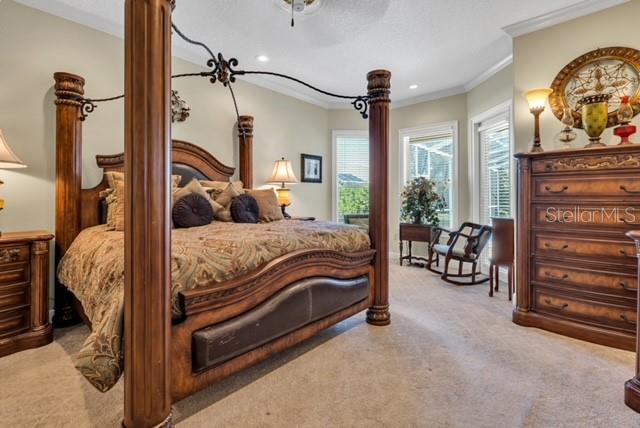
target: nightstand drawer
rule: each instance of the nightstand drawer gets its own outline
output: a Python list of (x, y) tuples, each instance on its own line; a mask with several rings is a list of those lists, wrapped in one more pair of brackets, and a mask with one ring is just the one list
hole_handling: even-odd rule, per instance
[(26, 263), (18, 263), (10, 265), (4, 265), (0, 270), (0, 290), (5, 286), (10, 285), (25, 283), (29, 281), (30, 277), (30, 265)]
[(12, 263), (21, 262), (26, 262), (29, 260), (30, 252), (30, 246), (22, 246), (0, 247), (0, 264)]
[(29, 286), (18, 286), (16, 287), (8, 287), (2, 290), (0, 294), (0, 312), (16, 308), (20, 308), (29, 305), (29, 294), (30, 290)]
[(28, 309), (23, 309), (2, 313), (0, 313), (0, 338), (17, 333), (21, 331), (26, 330), (30, 327), (30, 313)]

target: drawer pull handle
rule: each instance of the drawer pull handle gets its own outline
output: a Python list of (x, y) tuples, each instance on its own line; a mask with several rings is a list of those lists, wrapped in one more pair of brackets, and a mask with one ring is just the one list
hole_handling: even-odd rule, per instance
[(565, 303), (561, 305), (557, 305), (552, 303), (550, 299), (546, 298), (548, 299), (545, 299), (545, 303), (549, 306), (556, 309), (561, 310), (567, 309), (566, 308), (570, 305), (567, 303)]
[(564, 214), (563, 212), (562, 217), (560, 217), (554, 216), (548, 213), (545, 214), (545, 218), (547, 222), (562, 223), (566, 223), (570, 221), (571, 219), (571, 213), (565, 212)]
[(5, 263), (10, 262), (14, 262), (18, 260), (20, 255), (20, 249), (15, 248), (13, 249), (0, 249), (0, 262)]
[(564, 185), (560, 190), (551, 190), (553, 189), (549, 186), (545, 186), (545, 190), (550, 193), (554, 193), (556, 194), (566, 192), (564, 191), (568, 190), (568, 186)]
[(627, 193), (632, 194), (640, 194), (640, 190), (632, 190), (628, 189), (625, 185), (620, 185), (620, 190), (621, 190)]
[[(544, 246), (549, 249), (559, 250), (563, 250), (569, 248), (569, 245), (567, 244), (565, 244), (561, 247), (553, 249), (555, 248), (553, 248), (551, 243), (545, 241)], [(621, 251), (623, 251), (622, 249)]]
[(548, 278), (556, 280), (565, 280), (569, 278), (569, 275), (565, 273), (565, 274), (562, 275), (562, 277), (553, 275), (551, 272), (547, 271), (545, 271), (545, 274)]
[(621, 248), (619, 252), (622, 256), (632, 258), (636, 258), (636, 254), (632, 254), (632, 255), (627, 254), (625, 250)]
[(620, 313), (620, 318), (626, 323), (634, 325), (636, 324), (636, 322), (630, 319), (625, 315), (627, 314), (622, 313), (621, 315)]
[(629, 291), (637, 291), (637, 288), (629, 287), (628, 283), (626, 282), (620, 282), (619, 284), (624, 290)]

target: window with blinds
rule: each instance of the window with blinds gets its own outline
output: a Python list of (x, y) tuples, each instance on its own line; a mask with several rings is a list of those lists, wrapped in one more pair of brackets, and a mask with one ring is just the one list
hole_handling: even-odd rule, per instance
[[(500, 115), (481, 123), (477, 130), (478, 152), (479, 194), (479, 211), (481, 223), (490, 225), (493, 217), (507, 218), (512, 217), (511, 203), (513, 194), (511, 176), (511, 159), (510, 128), (508, 115)], [(481, 267), (485, 268), (488, 266), (492, 243), (490, 242), (481, 257)]]
[(440, 225), (446, 228), (452, 227), (452, 215), (451, 211), (453, 196), (453, 189), (452, 182), (454, 155), (454, 131), (453, 127), (440, 128), (429, 131), (417, 132), (404, 138), (405, 150), (405, 175), (406, 183), (417, 177), (425, 177), (432, 180), (436, 183), (436, 191), (441, 195), (445, 202), (444, 209), (439, 213)]
[(367, 134), (355, 133), (335, 136), (335, 192), (336, 220), (340, 223), (345, 223), (345, 216), (359, 216), (368, 215), (369, 211), (369, 142)]
[(491, 217), (511, 217), (511, 200), (512, 196), (510, 158), (511, 160), (509, 123), (505, 120), (500, 120), (488, 126), (479, 128), (479, 146), (480, 197), (480, 219), (482, 224), (490, 224)]

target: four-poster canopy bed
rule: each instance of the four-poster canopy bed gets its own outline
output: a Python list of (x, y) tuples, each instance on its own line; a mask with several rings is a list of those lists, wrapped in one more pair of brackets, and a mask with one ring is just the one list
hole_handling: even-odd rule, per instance
[[(173, 0), (125, 0), (125, 153), (96, 158), (105, 174), (115, 171), (125, 172), (124, 281), (124, 427), (172, 426), (171, 403), (312, 336), (316, 333), (367, 308), (367, 322), (374, 325), (389, 325), (388, 266), (388, 165), (390, 72), (381, 69), (368, 73), (367, 96), (348, 97), (365, 118), (369, 119), (370, 157), (370, 218), (367, 248), (351, 251), (314, 247), (284, 253), (237, 277), (175, 292), (172, 300), (171, 170), (183, 176), (183, 182), (191, 178), (230, 181), (236, 170), (223, 164), (205, 150), (189, 142), (171, 140), (170, 120), (171, 62), (171, 13)], [(60, 262), (81, 235), (101, 224), (102, 191), (108, 187), (106, 178), (95, 188), (82, 190), (82, 122), (95, 107), (95, 101), (84, 97), (84, 79), (71, 73), (55, 73), (56, 107), (56, 262)], [(239, 157), (239, 178), (248, 189), (253, 186), (253, 117), (238, 115)], [(65, 286), (57, 281), (54, 325), (70, 325), (83, 316), (83, 307)], [(232, 70), (238, 61), (211, 56), (212, 72), (196, 74), (231, 87), (236, 75), (252, 73)], [(172, 303), (176, 297), (181, 316), (172, 316)], [(311, 308), (297, 319), (295, 308)], [(191, 42), (174, 26), (174, 30), (186, 40)]]

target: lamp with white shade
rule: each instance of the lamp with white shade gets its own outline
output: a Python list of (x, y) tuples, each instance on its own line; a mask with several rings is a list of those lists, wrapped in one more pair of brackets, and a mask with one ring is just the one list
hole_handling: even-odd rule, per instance
[[(0, 132), (0, 169), (6, 169), (25, 168), (26, 166), (21, 160), (13, 151), (8, 144), (1, 129)], [(2, 199), (0, 199), (0, 210), (4, 209), (5, 201)], [(0, 179), (0, 185), (4, 184)]]
[(291, 203), (291, 198), (290, 189), (286, 188), (284, 184), (294, 184), (298, 182), (292, 167), (291, 162), (283, 157), (282, 159), (276, 161), (274, 167), (269, 183), (274, 184), (281, 184), (281, 188), (277, 188), (278, 202), (281, 208), (284, 218), (290, 218), (290, 216), (285, 210)]

